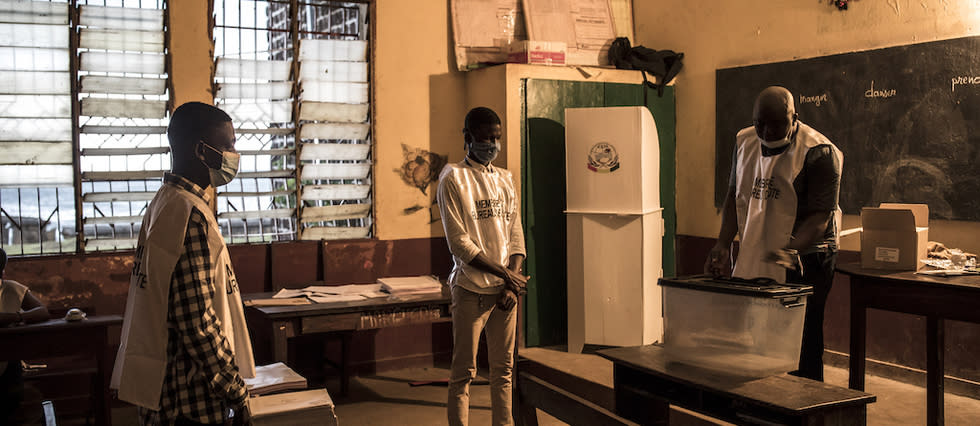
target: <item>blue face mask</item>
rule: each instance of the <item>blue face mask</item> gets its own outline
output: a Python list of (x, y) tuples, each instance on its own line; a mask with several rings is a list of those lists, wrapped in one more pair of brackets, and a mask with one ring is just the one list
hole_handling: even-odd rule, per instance
[(488, 164), (496, 158), (500, 150), (499, 142), (490, 143), (486, 142), (474, 142), (469, 145), (468, 155), (484, 165)]

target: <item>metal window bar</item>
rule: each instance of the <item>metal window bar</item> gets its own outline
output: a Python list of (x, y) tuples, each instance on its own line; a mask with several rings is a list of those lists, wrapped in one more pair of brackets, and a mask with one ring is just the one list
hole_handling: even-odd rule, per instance
[[(269, 78), (267, 74), (240, 72), (233, 75), (222, 70), (223, 61), (230, 68), (232, 59), (271, 61), (287, 61), (292, 64), (289, 102), (291, 113), (288, 121), (260, 120), (264, 117), (233, 116), (239, 136), (238, 150), (254, 150), (258, 153), (267, 150), (274, 154), (271, 163), (261, 164), (256, 161), (256, 169), (284, 170), (291, 173), (289, 178), (280, 181), (273, 179), (270, 185), (264, 185), (258, 180), (251, 183), (246, 179), (237, 179), (219, 194), (219, 220), (226, 238), (231, 243), (297, 238), (299, 213), (296, 208), (303, 184), (297, 185), (298, 141), (301, 121), (292, 112), (297, 111), (295, 77), (298, 71), (296, 56), (300, 34), (324, 38), (356, 38), (360, 34), (333, 27), (311, 27), (300, 23), (299, 12), (305, 10), (317, 10), (324, 7), (341, 8), (359, 12), (362, 8), (354, 2), (326, 2), (215, 0), (213, 4), (215, 16), (213, 31), (218, 72), (216, 74), (216, 103), (227, 110), (241, 108), (246, 102), (244, 85), (284, 81), (279, 78)], [(277, 136), (268, 136), (266, 131), (280, 128), (283, 132)], [(259, 93), (253, 93), (253, 100), (259, 100)], [(262, 207), (263, 212), (255, 212), (256, 206)], [(241, 63), (242, 70), (248, 64)], [(303, 17), (311, 16), (305, 11)], [(287, 155), (283, 149), (291, 150)], [(283, 216), (289, 212), (288, 220)]]
[[(363, 198), (349, 199), (337, 199), (333, 196), (319, 197), (303, 197), (303, 239), (338, 238), (362, 238), (370, 236), (371, 221), (370, 210), (371, 200), (369, 191)], [(298, 10), (299, 36), (302, 40), (367, 40), (367, 34), (363, 19), (367, 13), (366, 5), (336, 2), (322, 5), (302, 7)], [(362, 179), (336, 179), (309, 173), (313, 179), (303, 179), (304, 187), (308, 186), (361, 185), (370, 187), (370, 131), (357, 138), (342, 138), (337, 136), (311, 133), (303, 142), (305, 147), (326, 148), (332, 146), (320, 144), (364, 144), (366, 155), (357, 159), (335, 159), (313, 158), (302, 159), (306, 169), (323, 170), (322, 165), (337, 166), (332, 168), (341, 168), (345, 165), (369, 168)], [(318, 126), (334, 120), (312, 120), (300, 120), (298, 126)], [(304, 60), (301, 41), (298, 58), (302, 69)], [(363, 121), (369, 130), (368, 113), (365, 109)], [(300, 109), (304, 106), (300, 100)]]
[(69, 4), (63, 1), (42, 1), (22, 2), (0, 1), (0, 80), (0, 126), (3, 130), (0, 140), (0, 211), (0, 246), (10, 255), (30, 255), (69, 252), (74, 248), (72, 181), (71, 129), (69, 69)]
[(86, 251), (129, 249), (135, 246), (142, 218), (149, 201), (145, 195), (133, 196), (115, 195), (114, 199), (108, 194), (146, 194), (158, 189), (163, 172), (170, 169), (169, 145), (164, 133), (168, 123), (167, 106), (169, 99), (169, 73), (166, 67), (167, 2), (163, 0), (75, 0), (77, 20), (72, 25), (73, 34), (78, 34), (78, 46), (76, 50), (78, 93), (78, 165), (80, 217), (84, 239), (81, 244)]

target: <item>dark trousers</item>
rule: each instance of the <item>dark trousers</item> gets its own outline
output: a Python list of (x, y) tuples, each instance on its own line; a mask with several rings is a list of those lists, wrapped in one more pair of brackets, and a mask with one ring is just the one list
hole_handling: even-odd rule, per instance
[(796, 271), (787, 271), (787, 282), (804, 284), (813, 286), (813, 293), (808, 299), (806, 308), (799, 366), (799, 370), (793, 374), (814, 380), (823, 381), (823, 356), (824, 348), (823, 323), (826, 301), (833, 283), (834, 269), (837, 257), (837, 251), (831, 252), (818, 252), (800, 256), (804, 272), (802, 276)]

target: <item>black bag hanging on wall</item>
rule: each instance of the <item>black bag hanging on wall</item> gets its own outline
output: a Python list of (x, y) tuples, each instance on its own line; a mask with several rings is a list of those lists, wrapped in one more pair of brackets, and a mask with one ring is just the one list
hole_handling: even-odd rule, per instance
[[(678, 74), (682, 67), (683, 53), (666, 50), (659, 51), (642, 46), (631, 47), (629, 39), (624, 37), (618, 37), (612, 44), (608, 52), (609, 62), (619, 69), (636, 70), (641, 71), (645, 85), (658, 90), (658, 96), (663, 96), (663, 88)], [(655, 84), (647, 79), (646, 73), (652, 73), (661, 84)]]

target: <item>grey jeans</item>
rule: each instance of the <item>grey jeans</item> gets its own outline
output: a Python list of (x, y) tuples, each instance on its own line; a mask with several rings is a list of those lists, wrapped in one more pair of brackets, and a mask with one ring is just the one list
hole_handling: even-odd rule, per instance
[(469, 404), (469, 387), (476, 375), (476, 358), (481, 330), (486, 333), (490, 371), (491, 411), (493, 425), (513, 425), (512, 406), (512, 377), (517, 305), (508, 312), (496, 307), (497, 295), (478, 294), (454, 285), (452, 289), (452, 315), (454, 339), (453, 352), (448, 394), (448, 423), (453, 426), (463, 426), (468, 424)]

